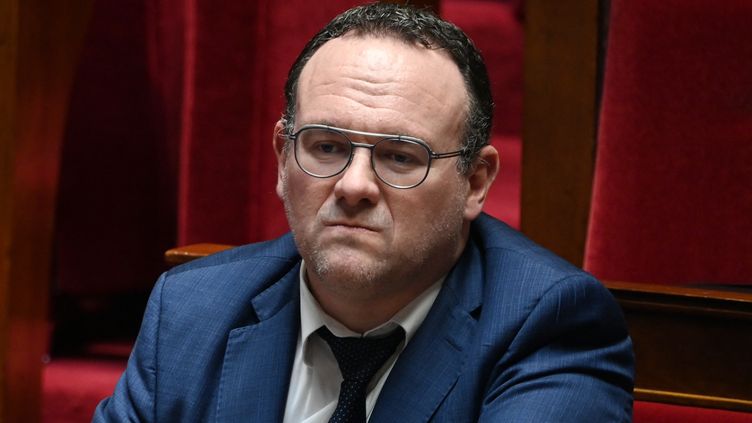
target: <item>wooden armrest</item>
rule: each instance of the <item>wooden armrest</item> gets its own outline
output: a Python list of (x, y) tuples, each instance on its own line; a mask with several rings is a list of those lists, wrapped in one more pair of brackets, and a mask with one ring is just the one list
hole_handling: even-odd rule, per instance
[(711, 287), (673, 286), (607, 281), (603, 284), (609, 288), (623, 309), (634, 345), (637, 365), (635, 399), (752, 412), (752, 360), (749, 355), (752, 350), (752, 290), (748, 287)]
[(232, 245), (205, 243), (199, 243), (170, 249), (165, 252), (164, 257), (166, 263), (172, 266), (184, 263), (222, 251), (235, 247)]

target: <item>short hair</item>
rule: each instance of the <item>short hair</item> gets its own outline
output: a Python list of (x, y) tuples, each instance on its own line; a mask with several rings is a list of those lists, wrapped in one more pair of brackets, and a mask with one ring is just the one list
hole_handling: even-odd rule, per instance
[(417, 43), (428, 49), (441, 49), (447, 52), (460, 71), (468, 94), (468, 104), (463, 132), (461, 159), (458, 163), (461, 172), (467, 172), (483, 146), (487, 145), (489, 141), (493, 111), (493, 104), (487, 70), (481, 54), (465, 33), (456, 26), (441, 19), (428, 10), (390, 3), (372, 3), (347, 10), (333, 19), (308, 42), (290, 69), (285, 87), (286, 106), (283, 116), (286, 132), (291, 133), (294, 127), (299, 78), (303, 68), (319, 48), (327, 42), (351, 32), (361, 36), (391, 36), (409, 43)]

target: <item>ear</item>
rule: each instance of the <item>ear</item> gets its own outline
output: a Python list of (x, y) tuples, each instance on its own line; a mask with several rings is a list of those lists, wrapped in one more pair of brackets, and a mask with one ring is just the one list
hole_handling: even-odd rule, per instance
[(492, 145), (486, 145), (481, 150), (470, 172), (467, 176), (469, 185), (469, 189), (466, 201), (464, 215), (466, 221), (470, 221), (476, 218), (481, 212), (490, 187), (497, 175), (500, 167), (499, 155), (497, 150)]
[(284, 173), (286, 168), (287, 152), (286, 145), (288, 141), (284, 136), (285, 129), (283, 120), (279, 120), (275, 125), (273, 133), (273, 146), (277, 161), (277, 172), (278, 178), (277, 180), (276, 191), (279, 198), (283, 200)]

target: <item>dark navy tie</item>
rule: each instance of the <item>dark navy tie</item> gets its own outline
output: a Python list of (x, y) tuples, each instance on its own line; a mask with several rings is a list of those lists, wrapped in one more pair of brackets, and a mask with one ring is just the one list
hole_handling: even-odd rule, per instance
[(366, 410), (365, 403), (368, 384), (374, 375), (394, 352), (396, 348), (405, 337), (404, 329), (400, 327), (384, 337), (336, 337), (325, 326), (316, 331), (329, 345), (338, 363), (343, 379), (340, 389), (338, 403), (329, 423), (366, 423)]

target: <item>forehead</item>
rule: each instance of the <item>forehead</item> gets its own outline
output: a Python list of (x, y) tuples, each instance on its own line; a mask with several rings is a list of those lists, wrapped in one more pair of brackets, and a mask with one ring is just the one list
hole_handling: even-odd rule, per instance
[(432, 50), (388, 36), (381, 37), (348, 34), (323, 44), (302, 70), (298, 87), (296, 126), (311, 123), (325, 123), (341, 127), (372, 132), (407, 134), (432, 141), (439, 136), (456, 137), (463, 126), (468, 101), (464, 82), (458, 69), (446, 52), (436, 49)]

